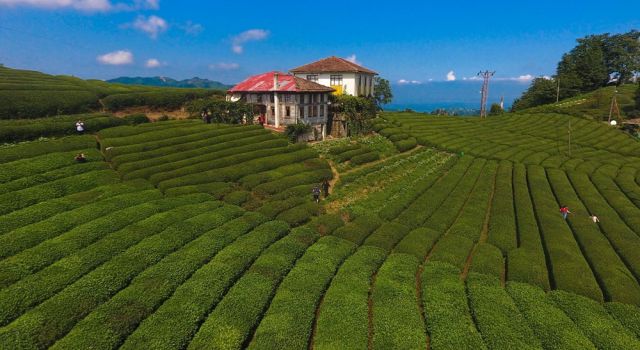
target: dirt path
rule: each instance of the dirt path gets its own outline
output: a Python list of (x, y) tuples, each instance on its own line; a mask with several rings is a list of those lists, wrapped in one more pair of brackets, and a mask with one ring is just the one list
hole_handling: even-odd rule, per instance
[(333, 176), (333, 177), (329, 182), (329, 194), (333, 193), (333, 190), (336, 184), (340, 179), (340, 173), (338, 172), (334, 162), (330, 159), (326, 159), (328, 163), (330, 166)]

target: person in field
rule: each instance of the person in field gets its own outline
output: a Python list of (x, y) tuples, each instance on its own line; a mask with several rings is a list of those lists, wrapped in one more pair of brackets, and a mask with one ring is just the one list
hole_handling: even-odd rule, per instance
[(599, 223), (600, 221), (598, 217), (594, 214), (593, 213), (590, 217), (594, 224), (595, 223)]
[(79, 163), (85, 163), (87, 161), (86, 156), (82, 153), (80, 153), (75, 156), (75, 161)]
[(80, 120), (78, 120), (75, 125), (78, 133), (83, 133), (85, 130), (84, 126), (84, 122)]
[(568, 214), (570, 214), (571, 213), (568, 207), (563, 205), (563, 206), (560, 207), (560, 212), (563, 217), (563, 219), (567, 220)]
[(312, 190), (313, 198), (316, 203), (319, 203), (320, 195), (320, 188), (318, 186), (314, 186)]
[(324, 195), (324, 196), (326, 199), (329, 195), (329, 189), (330, 185), (328, 180), (325, 179), (322, 184), (322, 188)]

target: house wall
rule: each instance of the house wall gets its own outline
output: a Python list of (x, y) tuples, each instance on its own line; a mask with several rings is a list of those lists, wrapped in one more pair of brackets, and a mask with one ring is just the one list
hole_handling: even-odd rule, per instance
[[(350, 72), (346, 73), (317, 73), (318, 77), (317, 83), (326, 86), (335, 88), (339, 94), (340, 92), (341, 88), (330, 85), (330, 79), (331, 75), (342, 75), (343, 80), (342, 87), (342, 92), (349, 95), (356, 96), (368, 96), (373, 95), (373, 74), (355, 73)], [(316, 73), (296, 73), (295, 76), (306, 79), (308, 75), (312, 75)]]
[[(329, 111), (329, 93), (289, 93), (279, 92), (277, 99), (279, 126), (293, 124), (299, 121), (313, 125), (323, 125), (327, 123)], [(274, 91), (265, 93), (248, 93), (228, 95), (227, 99), (236, 101), (241, 99), (248, 103), (260, 105), (264, 105), (266, 109), (267, 124), (272, 125), (276, 125), (276, 100)], [(287, 115), (287, 107), (289, 110), (289, 115)]]

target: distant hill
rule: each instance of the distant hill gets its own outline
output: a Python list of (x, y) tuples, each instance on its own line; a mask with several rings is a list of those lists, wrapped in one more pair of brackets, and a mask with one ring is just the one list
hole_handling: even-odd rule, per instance
[(107, 80), (110, 83), (117, 83), (131, 85), (136, 85), (151, 86), (164, 87), (187, 88), (228, 89), (232, 85), (227, 85), (220, 82), (196, 77), (179, 81), (171, 78), (158, 76), (156, 77), (120, 77), (115, 79)]

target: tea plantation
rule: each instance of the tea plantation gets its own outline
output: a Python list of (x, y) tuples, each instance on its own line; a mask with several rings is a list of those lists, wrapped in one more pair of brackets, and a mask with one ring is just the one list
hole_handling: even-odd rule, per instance
[[(258, 126), (207, 125), (194, 120), (147, 123), (135, 126), (115, 124), (90, 130), (90, 134), (11, 144), (0, 146), (0, 349), (425, 349), (640, 349), (640, 142), (596, 122), (557, 114), (513, 115), (486, 119), (436, 117), (407, 113), (385, 113), (375, 121), (376, 137), (315, 145), (295, 144)], [(311, 198), (311, 188), (330, 179), (332, 193), (317, 205)], [(566, 204), (572, 212), (564, 221), (557, 208)], [(88, 161), (78, 164), (73, 156), (84, 152)]]

